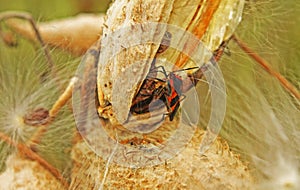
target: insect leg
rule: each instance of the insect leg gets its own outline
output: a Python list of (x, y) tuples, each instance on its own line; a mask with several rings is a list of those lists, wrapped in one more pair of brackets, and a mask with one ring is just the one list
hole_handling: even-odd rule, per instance
[(181, 98), (180, 101), (180, 102), (184, 100), (185, 98), (186, 100), (186, 95), (182, 94), (180, 98)]
[[(161, 65), (159, 66), (156, 67), (156, 65), (151, 71), (150, 69), (150, 73), (155, 72), (155, 73), (160, 72), (164, 74), (165, 78), (169, 77), (168, 76), (166, 71), (164, 67), (164, 66)], [(162, 70), (159, 70), (160, 69)]]

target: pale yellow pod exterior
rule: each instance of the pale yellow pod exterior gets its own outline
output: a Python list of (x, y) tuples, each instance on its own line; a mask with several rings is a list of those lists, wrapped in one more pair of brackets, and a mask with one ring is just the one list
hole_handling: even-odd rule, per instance
[[(136, 0), (131, 1), (121, 0), (116, 0), (111, 6), (107, 13), (107, 18), (104, 25), (102, 38), (108, 36), (113, 32), (124, 27), (129, 27), (137, 24), (151, 22), (159, 22), (177, 26), (182, 29), (192, 33), (211, 51), (218, 49), (222, 42), (227, 40), (233, 33), (235, 29), (241, 20), (242, 13), (244, 4), (244, 0), (164, 0), (157, 1), (151, 0), (146, 1)], [(122, 123), (126, 121), (131, 105), (132, 100), (137, 92), (142, 82), (148, 74), (151, 64), (151, 60), (155, 55), (159, 45), (142, 44), (135, 47), (129, 48), (116, 55), (107, 63), (99, 61), (97, 83), (100, 106), (99, 116), (107, 118), (114, 123)], [(175, 65), (180, 68), (185, 68), (195, 66), (201, 66), (206, 62), (196, 63), (189, 60), (189, 56), (185, 55), (180, 52), (170, 48), (157, 58), (164, 58)], [(194, 52), (194, 45), (186, 42), (184, 49), (191, 56)], [(101, 54), (103, 49), (114, 49), (102, 43), (101, 50)], [(210, 60), (211, 54), (205, 53), (203, 60)], [(170, 31), (166, 28), (176, 39), (181, 37), (176, 35), (176, 31)], [(162, 39), (164, 31), (159, 34), (155, 33), (156, 37)], [(129, 37), (133, 34), (123, 34), (120, 39)], [(172, 47), (177, 46), (174, 43)], [(105, 51), (109, 53), (114, 51)], [(202, 51), (207, 53), (207, 50)]]
[[(210, 52), (212, 52), (218, 49), (222, 42), (227, 40), (231, 37), (242, 18), (242, 15), (245, 2), (244, 0), (211, 0), (189, 1), (184, 1), (176, 0), (168, 24), (175, 25), (189, 32), (193, 33)], [(188, 59), (188, 57), (184, 58), (185, 57), (176, 50), (168, 49), (164, 54), (160, 55), (160, 58), (166, 58), (170, 62), (176, 64), (177, 68), (186, 68), (198, 66), (200, 67), (199, 63), (195, 63)], [(186, 48), (190, 55), (194, 54), (192, 44), (187, 44)], [(204, 61), (208, 61), (211, 57), (211, 54), (208, 54)], [(207, 52), (203, 49), (203, 53)]]
[(201, 40), (210, 51), (215, 51), (219, 47), (222, 42), (227, 40), (231, 37), (239, 23), (241, 22), (244, 5), (245, 1), (243, 0), (225, 0), (221, 1), (220, 6), (215, 13), (213, 17), (205, 34)]
[[(108, 101), (113, 106), (98, 113), (102, 116), (109, 118), (114, 123), (123, 123), (127, 119), (132, 100), (141, 83), (147, 75), (151, 65), (151, 60), (155, 55), (159, 45), (143, 44), (129, 48), (114, 56), (110, 55), (114, 53), (113, 48), (109, 45), (110, 41), (108, 39), (108, 43), (103, 42), (101, 45), (100, 59), (98, 65), (98, 72), (97, 83), (100, 107), (105, 107)], [(116, 0), (109, 9), (107, 13), (107, 18), (103, 29), (102, 40), (113, 32), (119, 29), (134, 26), (132, 25), (150, 22), (160, 22), (167, 23), (173, 6), (173, 1), (167, 0), (153, 1), (131, 0), (133, 1), (120, 0)], [(121, 35), (120, 41), (125, 40), (132, 35), (132, 32)], [(103, 63), (101, 56), (106, 56), (111, 59), (107, 63)], [(163, 31), (157, 35), (161, 40), (164, 33)], [(103, 52), (105, 47), (108, 53)]]

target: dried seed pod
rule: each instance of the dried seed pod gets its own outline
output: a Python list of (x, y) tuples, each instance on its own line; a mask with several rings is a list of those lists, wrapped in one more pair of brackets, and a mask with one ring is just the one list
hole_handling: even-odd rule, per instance
[[(186, 53), (175, 50), (168, 50), (164, 54), (157, 57), (164, 58), (173, 63), (176, 68), (200, 66), (211, 58), (211, 54), (207, 52), (206, 45), (209, 50), (214, 51), (226, 40), (231, 36), (241, 19), (244, 1), (233, 0), (223, 1), (208, 1), (202, 2), (196, 1), (165, 1), (155, 2), (149, 1), (145, 2), (136, 0), (128, 2), (121, 0), (116, 0), (107, 12), (107, 19), (104, 25), (102, 37), (102, 47), (98, 67), (98, 74), (97, 85), (99, 97), (100, 107), (100, 117), (108, 118), (114, 123), (124, 123), (128, 117), (131, 104), (133, 98), (149, 71), (153, 57), (157, 54), (158, 45), (145, 43), (142, 39), (144, 34), (140, 34), (141, 31), (146, 33), (149, 39), (156, 39), (160, 42), (166, 30), (172, 34), (175, 41), (175, 45), (173, 41), (172, 47), (181, 47)], [(199, 40), (194, 40), (181, 35), (175, 31), (169, 30), (168, 25), (162, 28), (150, 26), (149, 22), (158, 22), (177, 26), (192, 33)], [(189, 57), (197, 52), (203, 54), (200, 61), (196, 63), (188, 59)], [(200, 39), (204, 42), (200, 48)], [(131, 29), (125, 30), (126, 27)]]
[[(147, 37), (151, 40), (154, 38), (161, 40), (166, 30), (166, 28), (159, 29), (148, 25), (142, 26), (137, 24), (143, 24), (149, 22), (160, 22), (167, 23), (172, 9), (173, 1), (162, 1), (158, 2), (133, 0), (129, 2), (121, 0), (119, 1), (115, 1), (107, 12), (107, 18), (104, 25), (102, 37), (102, 46), (98, 68), (98, 77), (97, 81), (98, 93), (105, 95), (99, 99), (100, 107), (105, 107), (107, 102), (111, 103), (113, 112), (114, 113), (113, 117), (118, 120), (119, 123), (124, 123), (127, 119), (132, 100), (136, 91), (137, 91), (141, 82), (146, 76), (151, 66), (151, 60), (154, 57), (159, 46), (158, 44), (149, 44), (143, 43), (143, 39)], [(122, 51), (121, 47), (126, 47), (130, 43), (128, 47)], [(120, 32), (112, 36), (114, 31)], [(135, 44), (135, 46), (130, 47), (130, 44)]]
[[(198, 145), (204, 133), (202, 130), (197, 130), (192, 140), (183, 151), (171, 160), (166, 160), (165, 164), (161, 164), (156, 166), (140, 168), (130, 168), (124, 167), (99, 157), (87, 146), (85, 142), (80, 142), (73, 147), (72, 154), (74, 165), (72, 172), (70, 189), (198, 189), (249, 189), (253, 183), (253, 179), (247, 166), (239, 160), (239, 157), (230, 151), (227, 143), (219, 138), (215, 142), (211, 148), (205, 155), (201, 156), (198, 153)], [(104, 145), (103, 150), (111, 148)], [(119, 155), (112, 155), (113, 158)], [(148, 159), (151, 163), (151, 158)]]
[(49, 111), (47, 109), (43, 108), (38, 108), (26, 114), (23, 119), (24, 119), (24, 123), (28, 125), (35, 126), (39, 126), (43, 125), (47, 123), (49, 118)]
[[(92, 44), (96, 42), (99, 37), (101, 33), (101, 27), (104, 21), (104, 15), (84, 14), (80, 14), (75, 17), (67, 18), (68, 19), (55, 20), (50, 22), (38, 23), (38, 29), (45, 43), (49, 45), (54, 47), (58, 47), (71, 52), (76, 55), (83, 55)], [(28, 22), (15, 19), (8, 19), (6, 22), (9, 27), (17, 33), (30, 40), (36, 43), (37, 39), (34, 31), (32, 27)]]
[[(242, 19), (242, 15), (245, 2), (244, 0), (221, 0), (213, 1), (215, 0), (203, 1), (187, 1), (185, 2), (177, 0), (179, 1), (175, 1), (173, 10), (171, 15), (168, 24), (173, 24), (178, 26), (192, 33), (199, 39), (204, 46), (212, 52), (218, 49), (222, 42), (228, 40), (231, 36)], [(185, 67), (186, 68), (197, 66), (194, 62), (190, 61), (187, 55), (182, 54), (181, 52), (177, 52), (170, 50), (168, 54), (164, 54), (164, 57), (169, 59), (176, 64), (176, 67), (179, 68)], [(184, 48), (188, 52), (188, 56), (194, 53), (194, 49), (198, 44), (192, 41), (187, 40)], [(203, 54), (205, 55), (204, 62), (210, 59), (210, 55)], [(176, 32), (173, 37), (176, 38)]]

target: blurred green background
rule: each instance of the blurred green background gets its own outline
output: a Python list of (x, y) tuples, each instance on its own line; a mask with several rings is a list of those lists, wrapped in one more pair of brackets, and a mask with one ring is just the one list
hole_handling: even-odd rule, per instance
[[(21, 37), (17, 36), (17, 47), (9, 47), (5, 45), (1, 39), (0, 44), (0, 132), (7, 134), (17, 142), (24, 142), (28, 141), (37, 129), (25, 125), (20, 122), (15, 123), (15, 118), (21, 117), (33, 109), (41, 107), (50, 109), (75, 72), (81, 58), (73, 56), (60, 50), (51, 49), (51, 55), (57, 69), (56, 78), (41, 82), (42, 76), (45, 70), (49, 70), (45, 57), (40, 45), (34, 45)], [(110, 2), (107, 0), (100, 1), (94, 0), (68, 0), (64, 1), (56, 0), (52, 1), (28, 0), (18, 0), (14, 1), (0, 0), (0, 15), (2, 11), (25, 11), (31, 13), (36, 21), (46, 21), (59, 18), (70, 17), (82, 12), (90, 12), (92, 13), (105, 12)], [(40, 144), (36, 147), (40, 155), (57, 168), (69, 179), (71, 165), (70, 158), (70, 152), (76, 128), (72, 114), (69, 108), (65, 107), (60, 113), (58, 117), (49, 127)], [(15, 148), (0, 140), (0, 172), (5, 168), (5, 162), (7, 157), (13, 152)], [(2, 22), (0, 24), (6, 30)]]
[(32, 14), (34, 18), (44, 20), (50, 20), (56, 18), (73, 16), (81, 12), (94, 12), (96, 13), (101, 12), (105, 12), (109, 5), (110, 0), (61, 0), (63, 1), (58, 0), (54, 0), (50, 2), (37, 0), (15, 0), (11, 1), (5, 0), (0, 0), (0, 11), (12, 10), (19, 11), (17, 10), (27, 11)]

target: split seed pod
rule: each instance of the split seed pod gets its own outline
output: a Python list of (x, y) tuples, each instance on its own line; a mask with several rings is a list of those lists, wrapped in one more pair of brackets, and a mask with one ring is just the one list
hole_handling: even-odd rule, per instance
[[(97, 88), (100, 106), (99, 115), (110, 120), (113, 123), (123, 123), (127, 120), (132, 101), (143, 80), (145, 79), (150, 69), (152, 60), (155, 56), (159, 46), (158, 44), (138, 43), (143, 41), (141, 36), (135, 39), (134, 36), (138, 36), (139, 28), (136, 30), (136, 34), (132, 33), (135, 31), (134, 27), (138, 25), (153, 22), (159, 22), (177, 26), (185, 30), (190, 32), (200, 40), (202, 40), (207, 49), (214, 51), (220, 46), (222, 42), (230, 38), (241, 19), (244, 1), (232, 0), (224, 1), (199, 1), (195, 0), (191, 1), (183, 1), (175, 0), (171, 1), (163, 0), (159, 2), (149, 1), (141, 1), (137, 0), (128, 2), (121, 0), (116, 0), (107, 12), (107, 18), (104, 25), (102, 37), (101, 51), (98, 66)], [(157, 39), (161, 40), (166, 31), (170, 32), (177, 41), (184, 40), (184, 45), (183, 49), (190, 55), (194, 53), (195, 48), (199, 45), (199, 42), (191, 41), (183, 36), (176, 36), (176, 31), (168, 31), (168, 27), (152, 29), (152, 31), (147, 31), (147, 27), (141, 29), (148, 32), (147, 35), (153, 35), (148, 39)], [(203, 61), (197, 64), (189, 60), (188, 56), (174, 50), (164, 53), (161, 58), (167, 58), (170, 62), (175, 63), (176, 68), (181, 68), (195, 66), (201, 66), (212, 57), (203, 53)], [(138, 41), (134, 47), (125, 47), (131, 38)], [(119, 32), (121, 28), (134, 28), (125, 32)], [(120, 50), (113, 45), (117, 43), (124, 48)], [(118, 35), (111, 35), (117, 31)], [(203, 52), (208, 51), (204, 48)]]

